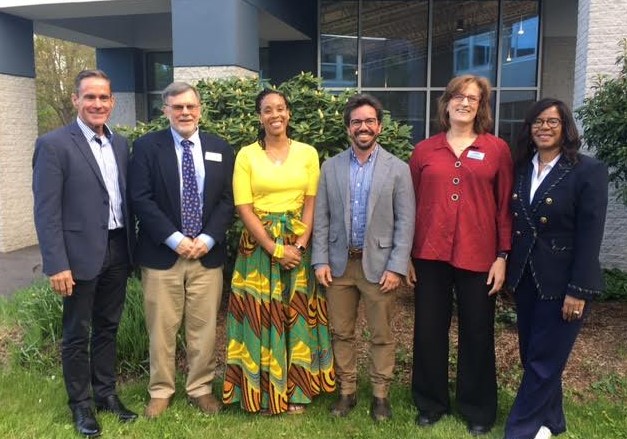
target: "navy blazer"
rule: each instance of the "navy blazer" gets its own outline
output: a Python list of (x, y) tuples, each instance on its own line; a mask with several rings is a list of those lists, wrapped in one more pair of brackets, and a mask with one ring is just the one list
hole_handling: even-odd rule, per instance
[[(34, 218), (43, 261), (43, 272), (50, 276), (70, 269), (75, 280), (93, 280), (102, 270), (108, 241), (109, 199), (104, 180), (89, 144), (77, 123), (75, 122), (39, 137), (36, 142), (33, 163)], [(127, 231), (133, 230), (126, 194), (126, 180), (129, 149), (125, 138), (113, 133), (110, 140), (118, 168), (118, 181), (123, 202), (122, 207)], [(134, 233), (127, 233), (129, 253), (134, 244)]]
[(599, 295), (604, 286), (599, 260), (599, 253), (603, 235), (608, 197), (608, 174), (606, 166), (601, 162), (591, 157), (579, 154), (577, 163), (573, 164), (563, 155), (539, 186), (531, 203), (529, 202), (530, 186), (533, 169), (531, 162), (519, 167), (516, 172), (512, 204), (514, 219), (512, 250), (508, 261), (507, 276), (508, 287), (516, 290), (527, 264), (541, 299), (561, 299), (567, 294), (574, 297), (587, 300)]
[[(129, 170), (129, 194), (134, 212), (139, 222), (138, 242), (135, 254), (136, 262), (140, 265), (156, 269), (166, 269), (172, 267), (179, 256), (163, 242), (173, 233), (182, 229), (181, 220), (180, 178), (173, 136), (169, 128), (164, 130), (147, 134), (135, 141)], [(215, 246), (200, 260), (204, 267), (213, 268), (223, 265), (226, 259), (226, 232), (233, 220), (234, 210), (232, 179), (234, 164), (234, 150), (226, 141), (216, 136), (200, 132), (200, 137), (205, 169), (204, 192), (201, 233), (207, 234), (215, 240)], [(207, 152), (214, 153), (211, 160), (207, 159)]]

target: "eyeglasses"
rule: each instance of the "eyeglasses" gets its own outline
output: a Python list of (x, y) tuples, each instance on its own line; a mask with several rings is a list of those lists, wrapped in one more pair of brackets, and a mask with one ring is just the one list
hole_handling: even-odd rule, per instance
[(351, 119), (350, 122), (350, 126), (353, 128), (359, 128), (361, 127), (363, 123), (365, 123), (367, 127), (372, 128), (376, 126), (378, 122), (378, 118), (368, 118), (364, 120), (360, 119)]
[(200, 108), (200, 104), (174, 104), (172, 105), (166, 104), (163, 106), (170, 107), (173, 111), (177, 112), (181, 112), (185, 110), (186, 109), (190, 112), (194, 112)]
[(562, 121), (558, 118), (550, 118), (546, 119), (536, 118), (536, 119), (532, 121), (531, 126), (534, 128), (540, 128), (546, 123), (549, 128), (556, 128), (560, 125)]
[(465, 98), (466, 99), (467, 99), (470, 104), (477, 104), (481, 99), (482, 98), (472, 95), (466, 95), (459, 93), (458, 94), (454, 94), (451, 99), (457, 102), (463, 102)]

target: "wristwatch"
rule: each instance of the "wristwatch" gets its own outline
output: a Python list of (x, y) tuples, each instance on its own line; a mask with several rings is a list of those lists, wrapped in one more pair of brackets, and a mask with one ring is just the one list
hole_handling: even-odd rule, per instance
[(306, 249), (307, 248), (298, 243), (295, 243), (294, 246), (300, 253), (304, 253)]
[(507, 261), (509, 254), (509, 253), (505, 251), (501, 251), (497, 253), (497, 258), (501, 258)]

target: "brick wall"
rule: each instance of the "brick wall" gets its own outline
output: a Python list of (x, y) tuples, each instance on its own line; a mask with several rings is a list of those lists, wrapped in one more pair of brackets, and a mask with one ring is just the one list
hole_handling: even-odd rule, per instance
[(6, 252), (36, 244), (33, 216), (33, 201), (31, 188), (32, 174), (31, 164), (33, 151), (37, 133), (37, 119), (35, 89), (35, 82), (33, 78), (29, 78), (0, 74), (0, 144), (0, 252)]
[[(576, 108), (582, 104), (584, 97), (591, 94), (595, 76), (600, 73), (614, 75), (619, 71), (614, 61), (619, 52), (618, 42), (621, 37), (627, 36), (627, 25), (625, 19), (627, 15), (627, 0), (579, 0), (578, 27), (575, 67), (574, 94), (574, 107)], [(615, 200), (610, 190), (610, 204), (608, 209), (604, 240), (601, 252), (601, 262), (604, 267), (616, 267), (627, 271), (627, 208)]]

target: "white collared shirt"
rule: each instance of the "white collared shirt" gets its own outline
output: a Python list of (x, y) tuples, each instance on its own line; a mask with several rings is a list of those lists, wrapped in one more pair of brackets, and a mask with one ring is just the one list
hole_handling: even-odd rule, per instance
[(545, 178), (550, 172), (559, 160), (562, 154), (559, 154), (550, 162), (546, 164), (541, 172), (539, 172), (539, 159), (537, 151), (532, 159), (533, 170), (530, 187), (530, 193), (529, 202), (532, 202), (535, 194), (539, 186)]
[(107, 190), (109, 201), (109, 211), (108, 228), (111, 230), (124, 227), (124, 221), (122, 207), (122, 199), (119, 182), (118, 168), (110, 138), (112, 134), (111, 130), (105, 125), (104, 130), (105, 135), (99, 136), (77, 116), (77, 122), (88, 143), (98, 165)]

